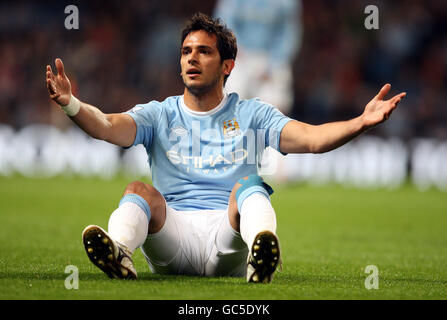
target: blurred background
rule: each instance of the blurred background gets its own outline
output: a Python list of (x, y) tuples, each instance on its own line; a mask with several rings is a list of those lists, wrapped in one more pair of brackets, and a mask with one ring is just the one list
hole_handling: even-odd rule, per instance
[[(45, 67), (59, 57), (63, 60), (75, 95), (107, 113), (128, 111), (133, 105), (184, 93), (179, 64), (180, 33), (188, 18), (197, 11), (220, 17), (235, 31), (238, 40), (239, 52), (236, 64), (240, 70), (230, 76), (227, 90), (239, 89), (242, 96), (258, 96), (271, 103), (293, 118), (314, 124), (347, 119), (360, 115), (365, 105), (385, 83), (392, 83), (391, 96), (404, 90), (408, 94), (389, 121), (338, 150), (322, 155), (290, 155), (283, 159), (286, 170), (279, 177), (284, 181), (336, 182), (366, 186), (396, 187), (409, 180), (422, 189), (434, 187), (447, 191), (447, 75), (447, 2), (442, 0), (374, 1), (217, 0), (115, 1), (16, 1), (1, 1), (0, 8), (0, 175), (8, 176), (17, 173), (31, 176), (61, 174), (69, 171), (77, 174), (109, 177), (123, 169), (134, 174), (148, 174), (144, 153), (139, 147), (126, 151), (86, 138), (49, 98), (45, 84)], [(377, 6), (379, 13), (379, 30), (365, 28), (365, 7), (371, 4)], [(74, 4), (79, 10), (79, 29), (66, 29), (64, 8)]]

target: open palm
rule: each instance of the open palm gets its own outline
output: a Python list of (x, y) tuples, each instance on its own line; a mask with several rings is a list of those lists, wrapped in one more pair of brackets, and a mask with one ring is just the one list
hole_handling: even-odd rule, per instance
[(50, 97), (52, 99), (60, 105), (63, 106), (67, 105), (70, 101), (71, 95), (71, 85), (69, 80), (64, 71), (64, 66), (61, 59), (57, 58), (55, 62), (58, 74), (54, 75), (50, 65), (47, 65), (46, 70), (46, 82)]
[(384, 100), (384, 98), (391, 88), (391, 84), (385, 84), (379, 92), (366, 106), (363, 114), (362, 115), (364, 125), (368, 128), (372, 127), (387, 120), (398, 104), (401, 100), (407, 94), (404, 92), (398, 94), (388, 100)]

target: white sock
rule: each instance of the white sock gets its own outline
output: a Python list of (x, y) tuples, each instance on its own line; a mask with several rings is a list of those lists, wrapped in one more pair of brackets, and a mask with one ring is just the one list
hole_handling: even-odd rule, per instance
[(145, 242), (148, 234), (149, 221), (147, 216), (143, 210), (136, 204), (132, 202), (124, 202), (113, 212), (109, 220), (108, 227), (108, 235), (114, 240), (126, 246), (132, 253)]
[(249, 196), (243, 201), (240, 212), (240, 227), (241, 235), (250, 250), (255, 238), (257, 234), (263, 231), (270, 231), (276, 235), (276, 215), (269, 199), (264, 195), (258, 192), (256, 192)]

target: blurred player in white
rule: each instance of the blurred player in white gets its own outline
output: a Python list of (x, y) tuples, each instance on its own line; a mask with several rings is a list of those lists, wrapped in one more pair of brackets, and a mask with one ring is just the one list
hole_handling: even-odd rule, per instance
[[(293, 88), (293, 62), (299, 51), (303, 33), (302, 29), (301, 12), (302, 8), (300, 0), (219, 0), (216, 5), (214, 15), (222, 19), (228, 27), (232, 29), (237, 38), (238, 46), (237, 62), (231, 76), (225, 86), (227, 92), (237, 92), (241, 100), (254, 97), (258, 97), (274, 106), (286, 115), (290, 114), (293, 104), (294, 93)], [(266, 176), (271, 180), (277, 183), (283, 183), (289, 179), (283, 155), (269, 146), (264, 153), (263, 157), (260, 161), (260, 174)]]
[(126, 113), (105, 114), (97, 108), (79, 100), (72, 95), (70, 82), (65, 73), (62, 61), (56, 58), (57, 76), (47, 65), (46, 82), (50, 96), (78, 126), (91, 136), (124, 147), (143, 144), (147, 151), (154, 185), (136, 181), (127, 185), (118, 207), (111, 215), (107, 232), (99, 226), (87, 226), (83, 233), (84, 246), (90, 260), (111, 278), (136, 279), (137, 274), (132, 261), (132, 253), (140, 247), (153, 273), (215, 276), (245, 276), (248, 282), (270, 282), (281, 258), (279, 240), (276, 231), (276, 215), (269, 198), (273, 191), (257, 173), (257, 161), (265, 148), (269, 146), (283, 153), (326, 152), (342, 145), (368, 129), (386, 120), (406, 93), (401, 93), (388, 100), (383, 99), (391, 87), (387, 83), (367, 105), (362, 115), (348, 121), (329, 123), (316, 126), (303, 123), (285, 116), (271, 105), (257, 99), (241, 100), (236, 93), (225, 94), (223, 90), (226, 79), (234, 67), (237, 51), (236, 40), (232, 32), (218, 21), (202, 14), (195, 14), (182, 32), (180, 66), (185, 89), (182, 95), (170, 97), (162, 102), (154, 101), (136, 106)]
[(247, 99), (253, 97), (258, 97), (278, 108), (282, 113), (289, 115), (293, 102), (293, 61), (298, 53), (301, 44), (302, 34), (301, 11), (301, 0), (219, 0), (216, 5), (215, 16), (221, 18), (234, 33), (238, 42), (238, 62), (233, 71), (231, 77), (225, 87), (228, 92), (236, 91), (241, 99)]

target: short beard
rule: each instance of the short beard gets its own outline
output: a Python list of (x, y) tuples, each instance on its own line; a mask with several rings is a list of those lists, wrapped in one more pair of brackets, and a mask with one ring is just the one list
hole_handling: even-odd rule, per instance
[(216, 85), (219, 81), (219, 78), (217, 78), (208, 84), (197, 86), (193, 85), (189, 85), (189, 87), (184, 79), (183, 81), (185, 86), (190, 93), (198, 97), (203, 96), (210, 92)]

